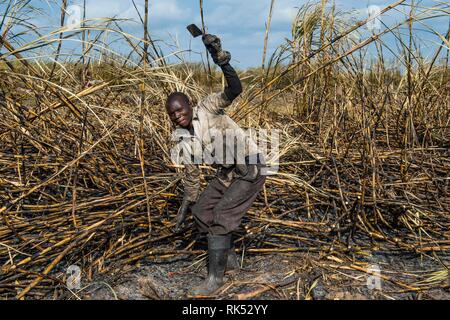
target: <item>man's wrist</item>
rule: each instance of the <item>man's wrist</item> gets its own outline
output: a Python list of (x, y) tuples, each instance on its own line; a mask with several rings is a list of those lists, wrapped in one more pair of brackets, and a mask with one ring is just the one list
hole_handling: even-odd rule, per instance
[(222, 69), (223, 72), (225, 70), (223, 69), (227, 69), (231, 67), (232, 69), (232, 67), (229, 61), (225, 63), (218, 66)]
[(184, 197), (182, 201), (182, 204), (185, 204), (190, 205), (194, 203), (195, 201), (190, 198), (188, 198)]

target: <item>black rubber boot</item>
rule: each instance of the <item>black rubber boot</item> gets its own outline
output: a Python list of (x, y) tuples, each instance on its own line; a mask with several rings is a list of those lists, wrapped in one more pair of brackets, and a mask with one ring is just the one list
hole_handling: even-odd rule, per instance
[(208, 275), (206, 279), (198, 286), (194, 287), (192, 290), (192, 294), (196, 296), (207, 296), (212, 294), (223, 285), (223, 279), (227, 262), (228, 254), (230, 247), (230, 243), (231, 235), (207, 235), (208, 243), (208, 254), (209, 258)]
[(239, 260), (236, 254), (235, 249), (233, 238), (234, 237), (230, 237), (230, 247), (227, 258), (227, 263), (225, 272), (226, 271), (231, 271), (240, 269), (240, 265)]

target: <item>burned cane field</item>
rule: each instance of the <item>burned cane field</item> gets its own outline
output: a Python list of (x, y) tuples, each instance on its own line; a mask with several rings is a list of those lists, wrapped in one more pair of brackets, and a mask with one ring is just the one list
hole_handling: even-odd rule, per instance
[[(419, 1), (390, 1), (378, 13), (381, 17), (395, 12), (399, 19), (369, 30), (374, 17), (355, 18), (337, 8), (332, 1), (299, 1), (288, 38), (274, 51), (268, 49), (272, 8), (279, 3), (271, 1), (266, 23), (260, 67), (238, 70), (245, 91), (225, 112), (242, 127), (279, 130), (278, 171), (267, 177), (265, 186), (244, 218), (234, 240), (242, 269), (226, 274), (228, 281), (213, 298), (224, 299), (449, 299), (450, 200), (449, 191), (450, 102), (449, 29), (442, 34), (426, 24), (433, 18), (449, 17), (449, 3), (434, 1), (427, 7)], [(207, 94), (224, 88), (221, 73), (201, 51), (202, 62), (191, 61), (188, 49), (178, 47), (176, 39), (155, 37), (148, 19), (149, 1), (141, 1), (138, 36), (127, 31), (124, 18), (84, 18), (78, 25), (68, 25), (70, 1), (54, 1), (60, 10), (60, 26), (52, 29), (36, 27), (34, 17), (47, 15), (34, 1), (0, 1), (0, 299), (187, 299), (187, 289), (206, 275), (205, 241), (198, 237), (191, 214), (181, 232), (174, 232), (175, 218), (182, 199), (182, 168), (173, 164), (170, 156), (172, 127), (164, 107), (167, 96), (174, 91), (183, 91), (196, 103)], [(202, 188), (216, 173), (210, 165), (202, 165)], [(423, 41), (415, 28), (426, 29), (429, 37), (434, 39), (425, 55)], [(200, 1), (204, 18), (208, 24), (208, 8)], [(70, 280), (77, 276), (79, 286), (70, 286)], [(178, 35), (189, 36), (185, 29)]]

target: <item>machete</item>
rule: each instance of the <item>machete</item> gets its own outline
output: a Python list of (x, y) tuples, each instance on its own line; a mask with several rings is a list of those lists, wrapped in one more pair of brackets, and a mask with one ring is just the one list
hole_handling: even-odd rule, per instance
[(199, 37), (197, 36), (203, 35), (203, 33), (195, 24), (191, 24), (187, 26), (188, 31), (189, 31), (194, 38)]

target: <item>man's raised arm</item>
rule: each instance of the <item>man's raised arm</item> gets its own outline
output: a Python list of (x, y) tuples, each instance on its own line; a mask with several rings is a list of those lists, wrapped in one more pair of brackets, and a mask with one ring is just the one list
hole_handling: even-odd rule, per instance
[(209, 34), (205, 34), (202, 39), (215, 64), (217, 64), (221, 69), (224, 75), (227, 85), (223, 92), (210, 95), (204, 100), (202, 105), (210, 112), (215, 113), (220, 112), (220, 110), (230, 105), (242, 92), (242, 84), (234, 68), (230, 65), (231, 55), (228, 51), (222, 50), (221, 40), (217, 36)]
[(240, 80), (236, 72), (232, 66), (228, 63), (225, 64), (220, 66), (222, 70), (227, 83), (227, 87), (225, 88), (224, 93), (230, 102), (231, 102), (236, 98), (242, 93), (242, 85)]

